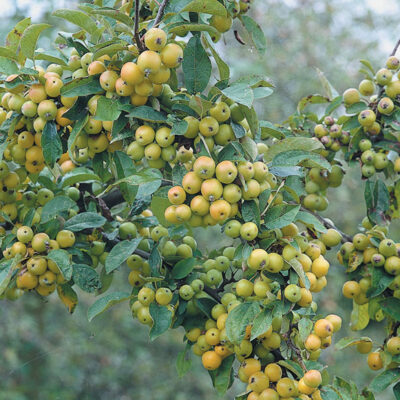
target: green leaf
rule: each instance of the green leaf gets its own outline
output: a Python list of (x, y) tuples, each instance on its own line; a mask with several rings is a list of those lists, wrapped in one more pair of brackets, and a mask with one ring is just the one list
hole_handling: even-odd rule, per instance
[(255, 317), (259, 314), (260, 310), (258, 303), (254, 302), (245, 302), (236, 307), (230, 312), (226, 321), (226, 331), (228, 339), (234, 344), (240, 344), (244, 338), (247, 325), (249, 325), (253, 323)]
[(57, 64), (63, 66), (67, 66), (67, 64), (62, 58), (58, 57), (48, 54), (42, 52), (36, 51), (34, 55), (34, 59), (37, 60), (42, 60)]
[(140, 242), (142, 241), (142, 237), (131, 240), (125, 240), (120, 242), (113, 247), (107, 257), (105, 263), (105, 269), (108, 274), (117, 269), (120, 265), (126, 261), (129, 256), (133, 254)]
[(19, 69), (16, 63), (13, 61), (9, 59), (2, 56), (0, 56), (0, 72), (6, 75), (18, 74)]
[(243, 24), (250, 36), (257, 50), (260, 54), (264, 54), (266, 50), (267, 46), (265, 36), (260, 26), (251, 18), (248, 16), (244, 15), (240, 17)]
[(97, 8), (89, 12), (92, 14), (97, 15), (101, 15), (106, 17), (111, 18), (122, 23), (131, 28), (133, 28), (134, 24), (134, 22), (132, 18), (131, 18), (127, 15), (115, 9), (111, 8), (103, 7), (105, 8)]
[(97, 33), (98, 29), (95, 21), (82, 11), (66, 9), (61, 9), (54, 11), (52, 15), (67, 20), (67, 21), (80, 27), (87, 32), (92, 35)]
[(233, 354), (223, 360), (220, 367), (216, 370), (212, 371), (209, 371), (214, 387), (220, 396), (224, 395), (232, 383), (232, 373), (233, 363), (235, 359), (235, 355)]
[(73, 200), (66, 196), (57, 196), (44, 205), (42, 210), (41, 217), (41, 223), (45, 223), (58, 216), (62, 212), (70, 210), (73, 207), (77, 205)]
[(227, 145), (223, 147), (223, 148), (218, 154), (218, 162), (225, 161), (223, 160), (236, 161), (244, 161), (246, 160), (244, 150), (242, 146), (239, 142), (232, 142)]
[(63, 152), (61, 140), (57, 130), (56, 123), (48, 121), (45, 125), (42, 134), (41, 140), (41, 144), (45, 161), (49, 166), (53, 167), (56, 161), (59, 159)]
[(379, 393), (386, 389), (389, 386), (400, 379), (400, 371), (399, 367), (394, 369), (389, 369), (384, 371), (375, 377), (372, 381), (369, 386), (369, 388), (371, 391)]
[(276, 155), (272, 161), (271, 166), (274, 167), (291, 166), (295, 166), (299, 165), (305, 161), (309, 161), (312, 167), (316, 166), (324, 169), (331, 170), (331, 165), (325, 158), (318, 154), (312, 152), (301, 150), (288, 150), (290, 151), (280, 153)]
[(372, 340), (368, 337), (362, 337), (358, 338), (350, 337), (345, 337), (341, 339), (335, 344), (335, 349), (340, 350), (342, 350), (348, 347), (356, 345), (361, 342), (372, 342)]
[(121, 113), (119, 109), (119, 104), (118, 100), (106, 98), (105, 96), (102, 96), (98, 99), (97, 104), (96, 113), (94, 119), (102, 121), (114, 121), (118, 119)]
[(349, 114), (358, 114), (362, 111), (368, 108), (368, 105), (364, 102), (358, 102), (346, 107), (346, 113)]
[(88, 321), (90, 322), (97, 316), (101, 314), (115, 305), (130, 299), (130, 293), (126, 292), (122, 292), (113, 292), (107, 294), (101, 298), (96, 300), (89, 308), (87, 312)]
[(150, 313), (153, 320), (153, 325), (149, 334), (151, 342), (168, 330), (171, 325), (172, 321), (172, 312), (165, 306), (158, 305), (152, 302), (149, 307)]
[(85, 96), (104, 92), (104, 91), (99, 82), (98, 76), (92, 75), (93, 76), (84, 77), (75, 79), (64, 85), (61, 89), (61, 95), (66, 96), (64, 97)]
[(89, 169), (85, 167), (78, 167), (67, 173), (63, 176), (61, 182), (61, 186), (62, 188), (69, 187), (77, 183), (83, 182), (87, 182), (100, 181), (100, 180), (99, 176), (95, 174)]
[(338, 97), (339, 95), (337, 91), (332, 85), (326, 77), (325, 75), (320, 69), (316, 68), (317, 73), (321, 83), (325, 91), (326, 96), (331, 100)]
[(178, 375), (179, 378), (181, 378), (191, 369), (192, 363), (191, 359), (189, 358), (190, 354), (191, 353), (187, 351), (190, 350), (190, 345), (188, 344), (187, 343), (185, 349), (178, 353), (178, 354), (176, 362), (176, 368)]
[(299, 331), (300, 339), (304, 343), (311, 332), (313, 328), (313, 323), (309, 318), (305, 317), (306, 318), (301, 318), (299, 322), (298, 323), (298, 327)]
[(253, 163), (258, 155), (258, 151), (257, 146), (254, 140), (247, 136), (246, 136), (242, 139), (241, 140), (241, 144), (245, 152), (248, 156)]
[(268, 162), (272, 161), (277, 154), (291, 150), (299, 150), (312, 151), (317, 150), (322, 148), (324, 146), (319, 142), (312, 138), (300, 137), (289, 137), (291, 138), (286, 138), (276, 143), (270, 147), (268, 151), (264, 157), (264, 161)]
[(20, 41), (21, 51), (24, 56), (33, 60), (34, 58), (35, 50), (37, 41), (41, 32), (46, 29), (52, 26), (48, 24), (33, 24), (26, 28), (24, 31)]
[(327, 230), (323, 224), (313, 215), (307, 212), (303, 211), (299, 211), (296, 216), (295, 221), (299, 221), (305, 224), (306, 225), (314, 227), (317, 231), (323, 233), (327, 231)]
[(78, 298), (76, 292), (72, 289), (71, 284), (67, 283), (65, 284), (57, 285), (57, 292), (59, 297), (61, 301), (66, 307), (69, 313), (73, 313), (75, 309), (78, 302)]
[(289, 261), (288, 262), (295, 272), (296, 272), (300, 279), (304, 284), (307, 290), (308, 289), (310, 288), (310, 283), (308, 278), (305, 274), (305, 272), (301, 263), (295, 258), (294, 258)]
[(88, 120), (88, 115), (86, 115), (86, 116), (81, 119), (80, 119), (74, 123), (73, 128), (71, 132), (68, 137), (68, 151), (70, 158), (74, 159), (73, 154), (73, 149), (75, 145), (75, 143), (83, 128), (86, 124)]
[(241, 209), (241, 213), (243, 218), (245, 222), (254, 222), (258, 227), (260, 223), (260, 211), (258, 205), (255, 200), (251, 200), (249, 201), (244, 201), (242, 204)]
[(367, 294), (367, 297), (372, 298), (377, 296), (381, 294), (391, 283), (394, 279), (394, 277), (386, 273), (384, 269), (382, 268), (373, 268), (372, 271), (372, 275), (371, 286), (368, 290), (366, 294)]
[(72, 276), (74, 281), (76, 285), (86, 292), (90, 293), (94, 292), (101, 287), (100, 279), (96, 271), (90, 266), (83, 264), (73, 264), (73, 271)]
[(188, 5), (183, 8), (180, 12), (188, 12), (203, 13), (221, 16), (226, 16), (227, 14), (225, 7), (220, 3), (216, 0), (192, 0)]
[(312, 104), (322, 104), (327, 103), (330, 101), (327, 97), (319, 95), (315, 94), (317, 95), (310, 95), (300, 100), (297, 107), (299, 113), (303, 112), (307, 105)]
[(19, 256), (16, 260), (12, 259), (6, 260), (0, 263), (0, 296), (4, 293), (8, 286), (10, 282), (13, 272), (14, 274), (15, 267), (18, 263), (20, 261), (20, 257)]
[(63, 277), (68, 281), (71, 279), (72, 275), (72, 271), (71, 258), (70, 254), (66, 251), (61, 249), (56, 249), (50, 251), (47, 256), (48, 259), (53, 261), (58, 267), (60, 270)]
[(170, 224), (165, 220), (164, 213), (167, 207), (169, 207), (171, 204), (168, 199), (168, 198), (155, 195), (152, 198), (150, 207), (153, 211), (153, 213), (157, 218), (157, 219), (161, 225), (165, 226), (169, 226)]
[(377, 180), (374, 185), (371, 181), (367, 180), (366, 182), (364, 195), (367, 207), (367, 215), (371, 221), (378, 225), (386, 222), (385, 214), (388, 210), (390, 205), (390, 197), (388, 189), (385, 184), (382, 180)]
[(217, 304), (215, 300), (211, 298), (197, 298), (199, 299), (195, 299), (195, 303), (198, 308), (199, 308), (201, 312), (209, 318), (212, 318), (211, 313), (212, 308)]
[(400, 400), (400, 382), (398, 383), (393, 387), (393, 391), (395, 398), (395, 400)]
[(359, 305), (353, 301), (353, 309), (351, 315), (351, 321), (350, 326), (353, 331), (363, 330), (369, 324), (370, 316), (369, 318), (368, 307), (368, 303), (361, 305)]
[(196, 259), (192, 257), (193, 258), (190, 258), (184, 259), (175, 264), (171, 272), (171, 275), (172, 279), (182, 279), (189, 275), (197, 263)]
[(383, 299), (380, 303), (381, 308), (384, 312), (395, 320), (400, 322), (400, 299), (392, 297), (391, 297)]
[(332, 386), (325, 386), (320, 389), (321, 393), (321, 398), (322, 396), (323, 400), (343, 400), (343, 399)]
[(174, 34), (185, 36), (189, 32), (207, 32), (212, 36), (216, 36), (218, 35), (218, 31), (212, 26), (208, 24), (194, 23), (185, 23), (183, 24), (180, 22), (174, 25), (169, 27), (169, 33)]
[(162, 123), (167, 121), (167, 117), (162, 113), (153, 109), (152, 107), (146, 106), (141, 106), (133, 108), (131, 112), (126, 116), (139, 119), (146, 121), (158, 123)]
[(253, 91), (246, 83), (235, 83), (221, 91), (224, 95), (236, 103), (244, 105), (248, 107), (252, 106), (254, 100), (254, 96)]
[(7, 35), (6, 40), (6, 46), (11, 50), (15, 52), (16, 52), (20, 43), (21, 38), (26, 28), (31, 25), (31, 18), (29, 17), (23, 19), (17, 23)]
[(208, 85), (212, 70), (212, 66), (208, 56), (202, 45), (199, 36), (195, 36), (190, 39), (185, 48), (182, 65), (185, 85), (189, 93), (195, 93), (202, 92)]
[(84, 229), (94, 228), (98, 228), (102, 226), (106, 223), (106, 218), (96, 213), (92, 212), (84, 212), (77, 215), (71, 218), (64, 224), (64, 228), (71, 231), (76, 232), (80, 231)]
[(300, 208), (300, 205), (279, 204), (268, 209), (264, 216), (265, 221), (264, 226), (268, 229), (272, 229), (281, 228), (288, 225), (295, 220)]
[(303, 376), (303, 372), (300, 365), (297, 363), (289, 359), (287, 360), (282, 360), (278, 361), (278, 364), (286, 369), (290, 371), (299, 378), (300, 378)]
[(272, 320), (274, 316), (271, 309), (265, 308), (255, 317), (253, 323), (251, 331), (251, 341), (255, 339), (259, 336), (263, 334), (268, 331), (271, 326), (272, 322)]
[(217, 66), (219, 73), (219, 80), (222, 81), (229, 80), (230, 76), (230, 71), (229, 67), (220, 56), (217, 50), (215, 49), (212, 41), (208, 39), (206, 39), (207, 43), (207, 46), (211, 52), (212, 55), (217, 65)]

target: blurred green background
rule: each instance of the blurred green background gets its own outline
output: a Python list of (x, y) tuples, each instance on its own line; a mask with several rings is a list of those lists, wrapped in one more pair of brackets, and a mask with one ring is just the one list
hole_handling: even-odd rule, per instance
[[(80, 303), (71, 317), (54, 295), (46, 302), (33, 295), (25, 296), (15, 303), (2, 301), (0, 305), (0, 400), (67, 400), (71, 399), (124, 400), (197, 400), (217, 398), (207, 373), (200, 365), (200, 359), (193, 357), (193, 369), (182, 379), (178, 378), (174, 367), (177, 354), (182, 348), (182, 331), (169, 332), (152, 343), (148, 341), (147, 328), (132, 320), (127, 306), (118, 306), (91, 322), (87, 322), (86, 311), (93, 299), (82, 293)], [(298, 100), (306, 95), (323, 91), (314, 68), (321, 69), (340, 93), (349, 86), (355, 86), (362, 77), (358, 72), (360, 58), (369, 59), (376, 68), (382, 65), (400, 34), (398, 19), (400, 8), (398, 1), (330, 0), (254, 0), (251, 13), (263, 28), (267, 37), (268, 49), (265, 56), (260, 59), (254, 49), (236, 43), (232, 33), (227, 33), (219, 47), (235, 76), (259, 72), (270, 77), (276, 85), (275, 94), (258, 105), (261, 118), (273, 121), (282, 121), (295, 110)], [(46, 31), (40, 45), (45, 49), (53, 48), (56, 31), (74, 29), (50, 15), (55, 8), (77, 7), (77, 1), (53, 0), (1, 0), (2, 10), (0, 21), (0, 35), (2, 43), (7, 32), (23, 17), (32, 16), (34, 22), (49, 22), (58, 28)], [(348, 172), (341, 188), (330, 190), (330, 206), (326, 215), (337, 222), (338, 227), (352, 235), (366, 212), (357, 167)], [(344, 318), (344, 326), (336, 339), (353, 334), (348, 327), (351, 302), (340, 297), (344, 275), (332, 252), (330, 259), (333, 264), (328, 276), (328, 286), (318, 298), (321, 314), (337, 313)], [(354, 349), (338, 352), (331, 348), (323, 352), (323, 362), (328, 363), (330, 372), (356, 381), (361, 387), (368, 384), (375, 374), (366, 367), (366, 356), (358, 355)], [(376, 324), (372, 324), (364, 334), (380, 340), (383, 334)], [(117, 272), (115, 286), (127, 285), (125, 272)], [(230, 399), (245, 388), (238, 383), (224, 398)], [(201, 242), (211, 248), (212, 235), (202, 234)], [(376, 398), (380, 400), (393, 399), (389, 391)], [(399, 228), (392, 227), (393, 236), (399, 238)]]

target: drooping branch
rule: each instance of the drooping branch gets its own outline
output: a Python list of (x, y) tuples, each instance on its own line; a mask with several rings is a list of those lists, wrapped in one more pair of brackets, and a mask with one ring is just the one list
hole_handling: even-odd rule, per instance
[(155, 19), (154, 26), (155, 27), (157, 27), (160, 23), (164, 13), (165, 7), (167, 6), (168, 2), (168, 0), (163, 0), (163, 1), (160, 5)]
[(144, 51), (144, 47), (139, 34), (139, 30), (140, 10), (140, 0), (135, 0), (135, 11), (134, 26), (134, 30), (135, 40), (137, 45), (140, 52)]

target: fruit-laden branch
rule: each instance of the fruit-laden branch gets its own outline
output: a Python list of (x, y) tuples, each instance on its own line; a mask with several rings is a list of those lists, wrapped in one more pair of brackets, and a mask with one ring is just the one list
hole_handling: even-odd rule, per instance
[(168, 3), (168, 0), (163, 0), (163, 1), (159, 7), (154, 24), (154, 27), (157, 27), (161, 21), (165, 8)]
[(330, 221), (329, 220), (324, 218), (317, 213), (312, 212), (309, 210), (302, 207), (301, 210), (310, 213), (316, 217), (327, 229), (333, 229), (340, 233), (342, 237), (342, 242), (352, 242), (353, 238), (340, 230)]
[(135, 0), (135, 9), (134, 28), (134, 32), (135, 38), (139, 51), (144, 51), (144, 47), (139, 34), (139, 28), (140, 8), (140, 0)]

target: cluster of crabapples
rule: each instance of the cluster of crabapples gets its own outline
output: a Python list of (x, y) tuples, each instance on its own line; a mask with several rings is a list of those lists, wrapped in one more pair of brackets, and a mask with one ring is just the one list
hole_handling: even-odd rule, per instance
[(398, 72), (400, 63), (398, 57), (392, 56), (388, 58), (385, 67), (377, 71), (374, 77), (370, 76), (360, 82), (358, 89), (354, 88), (347, 89), (343, 94), (343, 101), (347, 111), (350, 114), (354, 114), (353, 109), (356, 111), (358, 122), (362, 129), (363, 135), (358, 144), (358, 155), (362, 165), (362, 175), (367, 178), (371, 177), (376, 173), (384, 170), (393, 162), (395, 171), (400, 172), (400, 161), (389, 159), (387, 150), (374, 147), (374, 143), (383, 138), (383, 129), (385, 124), (390, 125), (393, 113), (398, 109), (396, 105), (398, 96), (400, 93), (400, 82), (398, 79)]
[(34, 234), (32, 230), (29, 226), (20, 226), (16, 231), (16, 235), (17, 241), (3, 251), (3, 255), (5, 259), (14, 259), (18, 256), (19, 260), (17, 267), (18, 273), (16, 281), (16, 287), (8, 289), (6, 293), (7, 298), (11, 299), (19, 297), (24, 291), (35, 290), (40, 296), (47, 296), (54, 292), (58, 284), (61, 284), (66, 282), (59, 268), (55, 262), (48, 258), (48, 253), (53, 250), (71, 248), (75, 242), (75, 237), (74, 233), (68, 230), (62, 230), (58, 232), (55, 239), (51, 239), (46, 233), (42, 232)]
[[(217, 163), (209, 156), (200, 156), (194, 162), (191, 170), (184, 175), (182, 181), (182, 186), (173, 186), (168, 193), (168, 198), (171, 204), (165, 211), (165, 217), (168, 222), (175, 224), (188, 222), (193, 226), (207, 226), (225, 222), (229, 218), (235, 217), (239, 211), (239, 206), (242, 201), (257, 199), (261, 192), (276, 185), (276, 178), (268, 172), (268, 167), (263, 162), (259, 161), (252, 163), (248, 161), (241, 161), (237, 163), (227, 160)], [(231, 232), (230, 237), (239, 237), (240, 230), (248, 232), (247, 240), (252, 240), (257, 236), (258, 230), (253, 234), (255, 223), (249, 223), (241, 227), (239, 221), (231, 220), (225, 230)], [(234, 232), (236, 228), (236, 221), (238, 225), (238, 231)]]
[(322, 211), (326, 210), (329, 204), (325, 194), (329, 186), (335, 188), (340, 186), (342, 182), (344, 174), (343, 169), (337, 164), (333, 164), (330, 171), (318, 167), (314, 167), (308, 170), (305, 180), (305, 188), (306, 194), (302, 200), (303, 207), (313, 211)]

